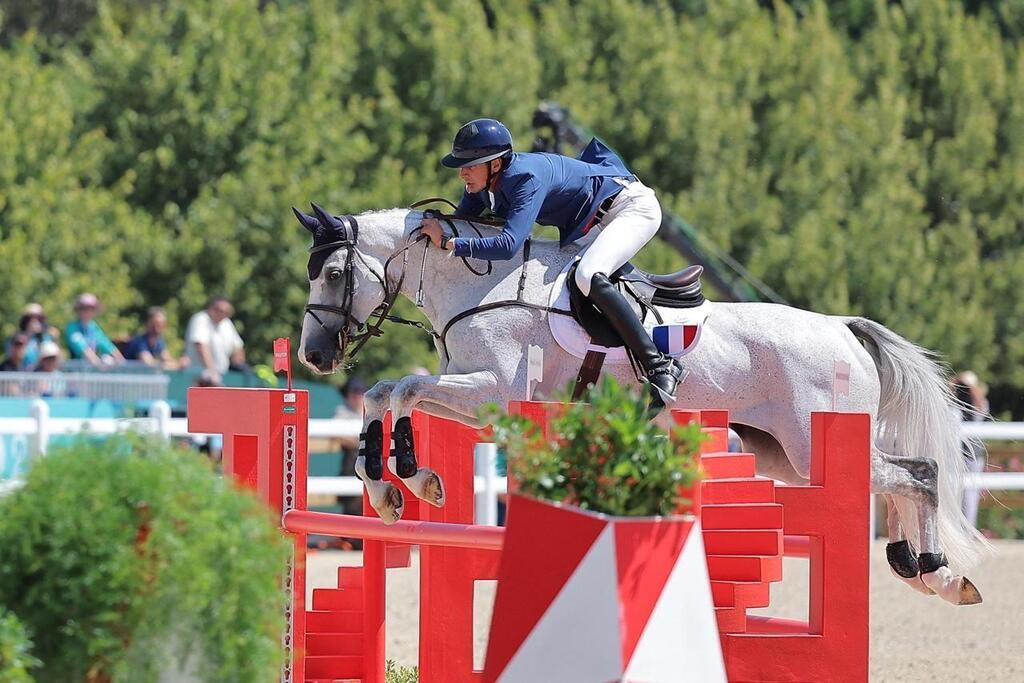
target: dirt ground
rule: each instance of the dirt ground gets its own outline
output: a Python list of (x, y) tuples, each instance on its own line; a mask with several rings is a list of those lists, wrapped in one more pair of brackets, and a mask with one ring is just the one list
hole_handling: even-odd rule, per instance
[[(883, 540), (872, 545), (871, 588), (871, 681), (952, 683), (1024, 681), (1024, 542), (1008, 541), (996, 542), (997, 552), (968, 574), (986, 599), (982, 605), (957, 608), (914, 592), (890, 575), (885, 560)], [(389, 570), (387, 656), (404, 666), (415, 666), (418, 648), (417, 618), (418, 610), (416, 557), (412, 568)], [(773, 586), (772, 608), (751, 612), (796, 617), (806, 615), (806, 561), (786, 559), (783, 582)], [(310, 554), (308, 588), (334, 586), (337, 565), (358, 565), (362, 560), (359, 552), (326, 551)], [(477, 665), (482, 666), (493, 595), (493, 583), (481, 583), (476, 595)]]

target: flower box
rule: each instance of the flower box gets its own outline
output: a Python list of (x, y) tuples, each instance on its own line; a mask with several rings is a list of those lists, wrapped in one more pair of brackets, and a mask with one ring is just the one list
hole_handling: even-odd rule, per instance
[(726, 680), (698, 516), (687, 514), (664, 517), (617, 517), (514, 494), (510, 498), (508, 522), (487, 653), (484, 680), (505, 682), (570, 681), (693, 682), (708, 683)]

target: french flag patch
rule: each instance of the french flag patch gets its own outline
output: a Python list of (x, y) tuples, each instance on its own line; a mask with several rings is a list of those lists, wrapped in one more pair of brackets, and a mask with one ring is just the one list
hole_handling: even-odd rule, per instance
[(700, 326), (696, 324), (671, 324), (655, 326), (652, 331), (652, 338), (660, 352), (675, 356), (681, 355), (692, 349), (698, 339)]

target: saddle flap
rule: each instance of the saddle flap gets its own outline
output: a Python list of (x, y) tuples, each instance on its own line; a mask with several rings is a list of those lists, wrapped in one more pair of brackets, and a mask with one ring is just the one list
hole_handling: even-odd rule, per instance
[[(640, 320), (645, 323), (649, 311), (653, 312), (658, 322), (662, 322), (653, 306), (663, 306), (671, 308), (694, 308), (704, 303), (700, 279), (704, 267), (698, 265), (689, 267), (675, 273), (664, 275), (651, 274), (627, 263), (609, 277), (611, 281), (625, 297)], [(578, 262), (571, 266), (567, 280), (570, 296), (570, 308), (576, 320), (590, 336), (594, 344), (611, 348), (623, 346), (623, 341), (601, 312), (577, 287), (574, 277)]]
[[(548, 315), (548, 323), (554, 340), (563, 349), (578, 359), (584, 359), (589, 351), (596, 349), (606, 354), (605, 365), (629, 364), (626, 351), (617, 335), (608, 325), (603, 316), (575, 286), (575, 268), (579, 260), (565, 264), (552, 287), (548, 303), (553, 309), (565, 311), (572, 315)], [(645, 311), (644, 325), (663, 352), (678, 358), (688, 353), (698, 346), (702, 328), (711, 310), (709, 302), (704, 301), (697, 282), (690, 291), (697, 294), (684, 300), (672, 299), (666, 304), (661, 301), (662, 296), (678, 297), (680, 293), (669, 290), (661, 290), (642, 281), (621, 281), (616, 284), (619, 290), (630, 302), (635, 312)]]

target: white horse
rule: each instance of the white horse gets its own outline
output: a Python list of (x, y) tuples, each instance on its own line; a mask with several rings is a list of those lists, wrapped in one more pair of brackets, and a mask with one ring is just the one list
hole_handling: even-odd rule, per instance
[[(835, 361), (850, 363), (850, 388), (840, 407), (871, 415), (877, 434), (871, 450), (872, 491), (889, 497), (889, 561), (895, 574), (914, 588), (956, 604), (978, 603), (982, 598), (971, 582), (948, 568), (941, 541), (955, 567), (968, 567), (979, 559), (986, 543), (960, 512), (961, 479), (965, 470), (954, 403), (941, 369), (926, 352), (877, 323), (863, 318), (829, 316), (774, 304), (708, 302), (699, 342), (682, 360), (689, 373), (672, 408), (714, 407), (729, 410), (731, 424), (748, 450), (756, 453), (759, 473), (794, 484), (806, 482), (811, 461), (810, 414), (832, 408)], [(299, 360), (318, 373), (332, 373), (342, 365), (353, 340), (358, 346), (380, 330), (361, 333), (370, 317), (400, 294), (418, 303), (432, 326), (447, 333), (434, 341), (441, 359), (440, 374), (381, 381), (366, 394), (363, 442), (356, 468), (379, 515), (388, 524), (400, 518), (404, 502), (398, 489), (381, 479), (383, 450), (382, 421), (391, 410), (397, 471), (416, 495), (439, 507), (444, 502), (443, 483), (434, 471), (417, 467), (409, 419), (414, 409), (478, 426), (477, 408), (490, 401), (502, 405), (528, 396), (527, 347), (543, 348), (543, 379), (534, 396), (545, 397), (574, 379), (581, 362), (558, 345), (548, 320), (553, 288), (564, 286), (564, 270), (584, 245), (574, 244), (562, 249), (554, 241), (534, 240), (530, 258), (491, 263), (458, 257), (433, 247), (419, 235), (423, 212), (398, 209), (333, 218), (314, 205), (316, 217), (295, 212), (301, 223), (315, 235), (310, 260), (310, 296), (301, 336)], [(638, 383), (628, 363), (605, 367), (623, 383)], [(454, 222), (462, 235), (473, 229), (493, 235), (493, 228)], [(659, 309), (667, 322), (680, 319), (679, 309)], [(460, 318), (464, 312), (482, 306), (484, 310)], [(518, 303), (488, 308), (497, 301)]]

